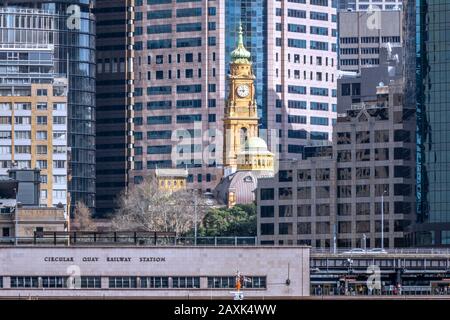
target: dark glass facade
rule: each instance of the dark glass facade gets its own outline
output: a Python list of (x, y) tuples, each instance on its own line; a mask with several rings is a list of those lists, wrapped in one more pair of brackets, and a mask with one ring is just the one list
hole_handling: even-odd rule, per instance
[(258, 109), (261, 124), (260, 128), (263, 129), (267, 128), (267, 44), (267, 0), (226, 0), (226, 7), (225, 31), (226, 37), (226, 67), (228, 71), (230, 60), (230, 56), (228, 53), (232, 52), (236, 46), (238, 36), (239, 24), (242, 23), (244, 34), (244, 45), (251, 53), (254, 71), (256, 78), (255, 84)]
[(97, 27), (96, 31), (97, 39), (97, 50), (96, 54), (97, 70), (96, 80), (97, 84), (96, 119), (96, 217), (104, 217), (115, 211), (117, 203), (113, 199), (127, 188), (129, 173), (131, 166), (133, 136), (129, 134), (133, 129), (133, 108), (134, 100), (131, 94), (134, 90), (133, 84), (134, 76), (132, 68), (132, 61), (134, 54), (132, 49), (133, 39), (130, 33), (134, 30), (134, 26), (128, 23), (133, 17), (133, 12), (128, 8), (133, 8), (134, 0), (97, 0), (95, 12)]
[(415, 244), (426, 246), (441, 246), (450, 245), (450, 113), (450, 32), (450, 1), (444, 0), (416, 0), (416, 29), (417, 67), (416, 71), (417, 91), (417, 222), (415, 233)]
[[(93, 0), (64, 0), (54, 1), (40, 0), (34, 1), (9, 0), (0, 2), (0, 5), (45, 10), (56, 14), (60, 17), (56, 20), (56, 30), (53, 39), (55, 47), (55, 74), (69, 75), (68, 114), (68, 144), (70, 148), (70, 164), (69, 173), (71, 177), (69, 184), (72, 208), (77, 201), (84, 201), (91, 209), (95, 208), (95, 20), (92, 12)], [(72, 13), (66, 9), (72, 5), (78, 5), (80, 9), (80, 19), (79, 28), (69, 29), (67, 22)]]

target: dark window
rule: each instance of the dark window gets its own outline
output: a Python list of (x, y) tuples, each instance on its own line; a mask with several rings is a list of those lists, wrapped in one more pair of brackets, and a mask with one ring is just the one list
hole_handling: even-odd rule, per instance
[(311, 223), (307, 222), (301, 222), (297, 224), (297, 234), (311, 234)]
[(279, 217), (292, 217), (293, 215), (293, 209), (291, 205), (280, 205), (279, 208)]
[(394, 195), (397, 196), (411, 196), (412, 192), (412, 186), (408, 184), (395, 184), (394, 187)]
[(409, 131), (405, 130), (395, 130), (394, 133), (394, 141), (397, 142), (411, 142), (411, 135)]
[(109, 277), (109, 288), (137, 288), (137, 278), (135, 277)]
[(297, 216), (302, 217), (307, 217), (311, 216), (311, 205), (299, 205), (297, 208)]
[(3, 228), (2, 229), (2, 236), (5, 237), (10, 237), (10, 228), (5, 227)]
[(330, 232), (330, 222), (316, 222), (316, 234), (329, 234)]
[(385, 143), (389, 142), (389, 130), (379, 130), (375, 131), (375, 143)]
[(370, 195), (370, 185), (357, 185), (356, 188), (356, 197), (369, 197)]
[(351, 203), (341, 203), (339, 204), (338, 205), (338, 215), (341, 216), (346, 216), (351, 215)]
[(352, 158), (351, 155), (351, 150), (340, 150), (342, 151), (338, 151), (337, 157), (337, 161), (340, 162), (350, 162)]
[(356, 214), (359, 215), (370, 215), (370, 203), (356, 203)]
[(351, 180), (352, 178), (351, 168), (338, 168), (337, 172), (338, 180)]
[(261, 206), (261, 217), (264, 218), (274, 217), (274, 206)]
[(375, 187), (375, 196), (377, 197), (381, 197), (382, 195), (387, 196), (389, 195), (389, 184), (376, 184)]
[(316, 180), (319, 181), (328, 181), (330, 178), (330, 169), (316, 169)]
[(143, 288), (169, 288), (169, 277), (153, 276), (151, 277), (141, 277), (140, 280), (140, 287)]
[(359, 233), (366, 233), (370, 232), (370, 221), (357, 221), (356, 224), (356, 232)]
[(394, 177), (397, 178), (411, 178), (412, 174), (412, 170), (411, 167), (407, 166), (395, 166), (394, 169)]
[(342, 84), (341, 89), (341, 95), (344, 96), (350, 96), (351, 92), (351, 84)]
[(97, 276), (82, 276), (81, 279), (81, 288), (94, 288), (96, 289), (101, 288), (101, 277)]
[(10, 280), (11, 282), (11, 288), (38, 288), (38, 277), (26, 276), (12, 276)]
[(337, 197), (340, 198), (350, 198), (351, 196), (351, 186), (349, 185), (344, 185), (342, 186), (338, 186), (337, 189)]
[(337, 133), (337, 143), (338, 145), (349, 144), (351, 143), (351, 133), (349, 132), (341, 132)]
[(261, 200), (274, 200), (274, 189), (270, 188), (262, 188), (260, 192), (261, 196)]
[(280, 170), (278, 175), (279, 177), (279, 181), (282, 182), (292, 182), (292, 170)]
[(378, 161), (382, 161), (389, 160), (389, 149), (387, 148), (378, 148), (374, 150), (375, 152), (375, 160)]
[(394, 151), (394, 160), (411, 160), (411, 150), (407, 148), (395, 148)]
[(367, 131), (356, 132), (356, 143), (361, 144), (371, 143), (370, 142), (370, 133), (371, 132)]
[(370, 161), (370, 149), (359, 149), (357, 150), (356, 151), (356, 161)]
[(356, 169), (356, 179), (369, 179), (370, 177), (371, 172), (370, 167), (359, 167), (357, 168)]
[(279, 234), (282, 235), (292, 235), (293, 232), (292, 223), (279, 223)]
[(411, 213), (412, 209), (412, 204), (409, 202), (395, 202), (394, 205), (394, 214), (403, 214), (408, 215)]
[(311, 188), (309, 187), (299, 187), (297, 190), (297, 198), (300, 199), (311, 199)]
[(175, 288), (200, 288), (200, 277), (172, 277), (172, 287)]
[(274, 235), (274, 224), (272, 223), (262, 223), (261, 226), (261, 235)]
[(378, 179), (389, 178), (389, 166), (378, 166), (380, 167), (375, 167), (375, 178)]
[(291, 200), (292, 198), (292, 188), (284, 187), (278, 189), (278, 196), (280, 200)]
[(328, 186), (318, 186), (320, 187), (316, 187), (316, 198), (329, 198), (330, 196), (330, 187)]
[(329, 204), (317, 204), (316, 207), (316, 216), (329, 216), (330, 214), (330, 208)]
[(311, 179), (311, 170), (307, 169), (302, 169), (298, 170), (298, 180), (301, 181), (310, 181)]
[(338, 223), (338, 232), (341, 233), (351, 233), (351, 222), (349, 221), (343, 221)]

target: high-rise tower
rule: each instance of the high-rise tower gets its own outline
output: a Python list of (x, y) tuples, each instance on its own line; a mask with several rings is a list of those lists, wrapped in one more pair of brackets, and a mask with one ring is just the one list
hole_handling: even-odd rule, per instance
[[(95, 18), (93, 12), (94, 1), (82, 0), (69, 1), (63, 0), (9, 0), (0, 2), (0, 7), (4, 10), (21, 10), (13, 19), (1, 19), (0, 28), (4, 37), (0, 39), (0, 43), (5, 46), (22, 46), (27, 39), (36, 39), (38, 45), (54, 45), (53, 65), (55, 75), (61, 75), (68, 78), (67, 109), (67, 144), (70, 154), (70, 160), (66, 165), (71, 178), (68, 182), (68, 188), (72, 205), (79, 201), (85, 202), (90, 209), (95, 209)], [(42, 18), (42, 23), (36, 18), (35, 9)], [(36, 25), (46, 30), (32, 30)], [(13, 33), (17, 34), (17, 38), (8, 36)]]
[[(416, 85), (417, 117), (417, 167), (416, 171), (417, 175), (416, 199), (417, 205), (417, 224), (414, 235), (415, 245), (431, 246), (450, 246), (450, 171), (448, 171), (450, 155), (448, 148), (450, 137), (448, 126), (450, 122), (450, 94), (448, 88), (450, 81), (446, 75), (450, 67), (450, 63), (448, 59), (450, 55), (450, 39), (443, 30), (443, 26), (448, 26), (450, 22), (450, 17), (442, 13), (450, 11), (450, 2), (430, 1), (419, 0), (415, 2), (416, 31)], [(414, 17), (413, 4), (407, 2), (407, 7), (410, 17)], [(410, 61), (407, 75), (413, 76)], [(408, 60), (414, 59), (415, 57), (411, 55)]]

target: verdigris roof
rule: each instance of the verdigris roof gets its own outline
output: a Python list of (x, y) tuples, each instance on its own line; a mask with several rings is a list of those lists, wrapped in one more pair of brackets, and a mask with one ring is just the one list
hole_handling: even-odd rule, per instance
[(242, 25), (241, 23), (239, 27), (238, 38), (238, 43), (237, 47), (231, 54), (232, 62), (235, 63), (250, 63), (251, 54), (245, 47), (243, 43), (243, 32)]

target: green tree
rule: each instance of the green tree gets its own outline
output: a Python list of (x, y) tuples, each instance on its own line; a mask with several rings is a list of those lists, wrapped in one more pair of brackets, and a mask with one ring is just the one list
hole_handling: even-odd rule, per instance
[(256, 236), (257, 231), (256, 220), (256, 206), (253, 204), (247, 204), (245, 205), (237, 205), (232, 208), (219, 208), (213, 209), (206, 213), (199, 228), (199, 236)]

